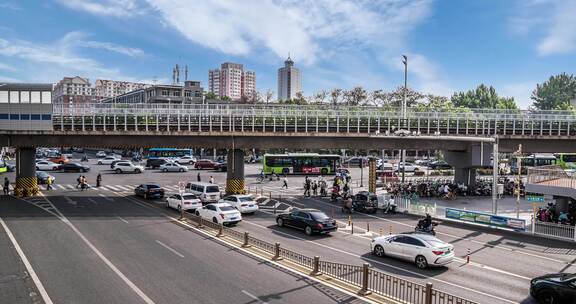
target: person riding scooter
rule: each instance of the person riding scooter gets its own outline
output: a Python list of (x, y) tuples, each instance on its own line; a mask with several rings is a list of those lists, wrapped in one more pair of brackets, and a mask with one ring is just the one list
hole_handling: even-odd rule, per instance
[(435, 232), (434, 227), (438, 224), (433, 222), (431, 217), (430, 214), (427, 213), (425, 218), (424, 218), (420, 220), (415, 228), (415, 232), (420, 232), (435, 235)]

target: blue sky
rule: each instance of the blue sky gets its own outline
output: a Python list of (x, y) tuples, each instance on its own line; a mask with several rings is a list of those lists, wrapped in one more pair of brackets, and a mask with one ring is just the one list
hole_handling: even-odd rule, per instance
[(453, 92), (472, 88), (481, 83), (495, 86), (501, 95), (514, 97), (523, 108), (530, 104), (529, 97), (536, 84), (544, 81), (551, 75), (563, 72), (576, 73), (576, 0), (480, 0), (470, 1), (448, 0), (232, 0), (48, 0), (40, 1), (28, 0), (12, 1), (0, 0), (0, 81), (55, 82), (65, 76), (81, 75), (94, 80), (99, 78), (151, 82), (170, 82), (172, 66), (176, 63), (189, 65), (189, 78), (207, 83), (207, 71), (225, 61), (243, 63), (247, 69), (256, 71), (258, 91), (276, 90), (277, 71), (289, 52), (303, 74), (304, 95), (310, 95), (322, 89), (347, 88), (358, 85), (370, 89), (391, 89), (403, 83), (402, 53), (409, 55), (409, 85), (421, 91), (448, 96)]

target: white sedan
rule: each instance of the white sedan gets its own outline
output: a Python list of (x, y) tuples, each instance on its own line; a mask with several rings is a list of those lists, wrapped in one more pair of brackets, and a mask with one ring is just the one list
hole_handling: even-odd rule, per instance
[(404, 172), (414, 172), (418, 170), (419, 170), (415, 165), (408, 163), (404, 164), (397, 164), (394, 169), (395, 169), (396, 172), (402, 172), (404, 169)]
[(41, 161), (36, 162), (36, 169), (38, 170), (45, 171), (49, 171), (58, 170), (60, 166), (61, 165), (50, 161), (44, 160), (43, 160)]
[(109, 165), (114, 161), (119, 160), (121, 159), (114, 156), (107, 156), (103, 158), (98, 160), (97, 164), (100, 165)]
[(195, 214), (202, 217), (203, 219), (211, 221), (215, 223), (222, 224), (228, 224), (232, 225), (237, 223), (241, 221), (242, 219), (241, 213), (229, 204), (225, 203), (212, 203), (214, 204), (209, 204), (201, 208), (196, 210)]
[(98, 151), (96, 155), (99, 159), (100, 158), (106, 157), (106, 152), (104, 151)]
[(408, 261), (414, 262), (418, 268), (423, 269), (432, 266), (441, 266), (452, 262), (454, 258), (454, 246), (443, 241), (431, 235), (425, 234), (399, 234), (374, 238), (371, 243), (371, 251), (378, 257), (390, 256)]
[(132, 173), (142, 173), (145, 169), (144, 167), (140, 165), (136, 165), (130, 162), (126, 161), (124, 161), (116, 163), (112, 169), (118, 174), (131, 172)]
[(176, 162), (180, 164), (187, 164), (192, 165), (196, 162), (196, 158), (192, 156), (181, 156), (183, 157), (176, 158), (175, 161)]
[(185, 166), (183, 166), (175, 162), (171, 162), (161, 165), (159, 169), (163, 172), (187, 172), (188, 170), (189, 169)]
[(174, 194), (166, 198), (166, 208), (174, 208), (179, 211), (183, 210), (187, 211), (188, 210), (194, 210), (202, 208), (202, 203), (199, 198), (195, 195), (190, 193), (184, 193), (180, 194)]
[(243, 214), (248, 213), (253, 214), (258, 211), (258, 207), (257, 202), (255, 202), (252, 196), (248, 195), (231, 195), (226, 197), (225, 197), (218, 202), (223, 203), (227, 203), (231, 205), (231, 206), (235, 208)]

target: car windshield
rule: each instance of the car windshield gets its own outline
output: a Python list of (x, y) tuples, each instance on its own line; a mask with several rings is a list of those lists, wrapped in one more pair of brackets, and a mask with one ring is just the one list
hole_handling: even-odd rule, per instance
[(218, 186), (209, 186), (207, 187), (206, 188), (206, 192), (208, 193), (219, 192), (219, 190)]
[(252, 201), (252, 198), (250, 197), (239, 197), (239, 200), (242, 202), (248, 202)]
[(226, 206), (221, 206), (220, 209), (222, 211), (233, 211), (237, 209), (232, 208), (234, 207)]
[(436, 240), (425, 240), (427, 243), (434, 247), (442, 247), (447, 245), (446, 243)]
[(312, 217), (312, 218), (318, 221), (324, 221), (329, 219), (329, 217), (325, 214), (321, 212), (312, 212), (310, 213)]
[(146, 186), (150, 189), (160, 188), (158, 185), (148, 185)]
[(194, 195), (185, 195), (184, 194), (183, 199), (188, 200), (196, 199), (198, 198)]

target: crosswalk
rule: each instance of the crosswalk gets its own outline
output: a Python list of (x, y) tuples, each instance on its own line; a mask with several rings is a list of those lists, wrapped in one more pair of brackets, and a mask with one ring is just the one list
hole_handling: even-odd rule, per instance
[[(101, 191), (124, 192), (133, 192), (138, 185), (139, 184), (126, 184), (124, 185), (103, 185), (100, 187), (96, 187), (92, 186), (86, 191)], [(52, 187), (54, 190), (65, 191), (80, 191), (80, 188), (73, 184), (53, 184)], [(169, 192), (179, 192), (178, 186), (172, 185), (163, 186), (164, 189)], [(44, 184), (41, 188), (41, 191), (46, 192)]]

